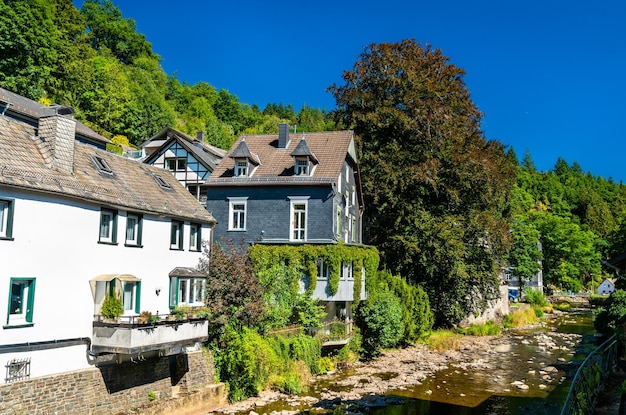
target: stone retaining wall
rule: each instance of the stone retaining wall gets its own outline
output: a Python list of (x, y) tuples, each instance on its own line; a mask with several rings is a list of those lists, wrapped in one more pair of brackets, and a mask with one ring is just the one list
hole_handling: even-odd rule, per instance
[(205, 412), (175, 412), (183, 414), (205, 413), (222, 405), (227, 401), (224, 384), (212, 385), (215, 373), (211, 358), (200, 351), (185, 354), (148, 359), (138, 362), (128, 362), (14, 382), (0, 385), (0, 415), (16, 415), (53, 414), (60, 415), (87, 414), (98, 415), (119, 414), (135, 408), (146, 414), (169, 413), (161, 411), (159, 407), (173, 407), (177, 405)]

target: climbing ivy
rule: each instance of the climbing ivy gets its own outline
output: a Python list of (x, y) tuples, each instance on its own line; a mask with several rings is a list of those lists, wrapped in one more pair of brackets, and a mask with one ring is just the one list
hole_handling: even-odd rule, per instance
[(354, 305), (358, 304), (361, 295), (362, 275), (363, 267), (366, 275), (374, 275), (378, 268), (379, 256), (376, 248), (367, 246), (351, 246), (340, 243), (336, 245), (272, 245), (256, 244), (248, 249), (248, 255), (255, 273), (265, 289), (265, 294), (266, 303), (271, 304), (270, 319), (277, 323), (288, 321), (293, 306), (296, 302), (301, 283), (304, 282), (305, 294), (310, 296), (314, 292), (318, 275), (318, 261), (322, 260), (329, 271), (329, 286), (331, 295), (337, 294), (343, 263), (353, 263), (354, 289)]

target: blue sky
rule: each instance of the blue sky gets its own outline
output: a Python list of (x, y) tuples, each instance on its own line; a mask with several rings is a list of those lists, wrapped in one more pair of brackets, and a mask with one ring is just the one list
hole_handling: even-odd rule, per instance
[(400, 41), (409, 38), (440, 48), (450, 61), (466, 71), (465, 81), (474, 102), (484, 114), (483, 127), (486, 137), (513, 146), (520, 160), (528, 149), (539, 170), (550, 170), (560, 156), (570, 163), (577, 161), (584, 170), (603, 177), (626, 181), (626, 46), (626, 0), (527, 0), (422, 1), (320, 0), (315, 2), (281, 1), (163, 1), (112, 0), (125, 16), (136, 20), (138, 32), (145, 34), (154, 51), (161, 56), (164, 70), (191, 84), (204, 81), (238, 96), (241, 102), (258, 105), (261, 109), (269, 102), (292, 104), (297, 110), (304, 104), (329, 110), (335, 107), (334, 98), (325, 89), (333, 83), (341, 83), (342, 71), (351, 69), (364, 47), (372, 43)]

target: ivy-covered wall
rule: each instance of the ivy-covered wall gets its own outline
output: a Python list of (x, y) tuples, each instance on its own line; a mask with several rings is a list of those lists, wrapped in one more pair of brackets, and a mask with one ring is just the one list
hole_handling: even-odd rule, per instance
[(315, 290), (319, 272), (319, 260), (323, 261), (324, 266), (328, 268), (330, 293), (334, 294), (338, 291), (343, 264), (351, 263), (353, 267), (354, 289), (352, 300), (355, 305), (360, 301), (361, 293), (363, 268), (366, 279), (368, 275), (373, 275), (378, 269), (379, 259), (378, 250), (374, 247), (361, 245), (357, 246), (340, 243), (332, 245), (315, 245), (311, 244), (295, 245), (274, 245), (256, 244), (248, 249), (248, 255), (259, 281), (265, 288), (267, 302), (274, 304), (284, 303), (290, 305), (303, 288), (306, 295), (312, 296)]

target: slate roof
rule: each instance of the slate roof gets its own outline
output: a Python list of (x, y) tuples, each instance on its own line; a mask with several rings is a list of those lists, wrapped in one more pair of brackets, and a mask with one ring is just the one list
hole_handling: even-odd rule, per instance
[[(241, 137), (236, 141), (227, 155), (213, 173), (207, 182), (210, 185), (218, 185), (285, 184), (315, 184), (336, 182), (341, 173), (343, 165), (346, 158), (352, 159), (356, 169), (356, 157), (354, 153), (354, 135), (352, 131), (333, 131), (331, 132), (304, 133), (290, 134), (288, 146), (283, 149), (277, 148), (278, 140), (278, 134), (263, 135), (246, 135)], [(258, 158), (260, 165), (256, 167), (251, 177), (234, 177), (234, 160), (230, 158), (232, 153), (236, 152), (244, 138), (249, 151)], [(292, 154), (304, 136), (308, 150), (313, 153), (319, 162), (312, 176), (294, 176), (294, 159)]]
[(225, 156), (227, 151), (201, 141), (170, 127), (166, 127), (141, 145), (145, 147), (153, 141), (166, 140), (161, 146), (146, 158), (145, 163), (150, 163), (156, 159), (162, 154), (162, 150), (168, 147), (172, 141), (176, 140), (192, 154), (199, 161), (205, 165), (210, 171), (214, 171), (217, 165)]
[[(5, 107), (7, 115), (13, 113), (19, 117), (23, 117), (36, 124), (37, 120), (42, 117), (53, 115), (56, 113), (55, 107), (43, 105), (35, 101), (19, 95), (8, 90), (0, 88), (0, 113)], [(76, 121), (76, 132), (77, 134), (103, 144), (111, 143), (110, 140), (97, 133), (79, 121)], [(7, 109), (6, 106), (7, 103), (11, 104)]]
[[(202, 223), (214, 223), (215, 219), (204, 208), (172, 175), (160, 169), (125, 158), (116, 155), (79, 142), (75, 140), (73, 173), (53, 168), (52, 151), (48, 143), (42, 141), (36, 134), (36, 129), (28, 124), (0, 114), (0, 188), (5, 186), (52, 194), (85, 201), (110, 207), (130, 210), (155, 216), (162, 216)], [(109, 165), (114, 174), (110, 175), (99, 172), (92, 156), (98, 156)], [(155, 179), (155, 175), (159, 176), (169, 185), (170, 189), (163, 189)]]

